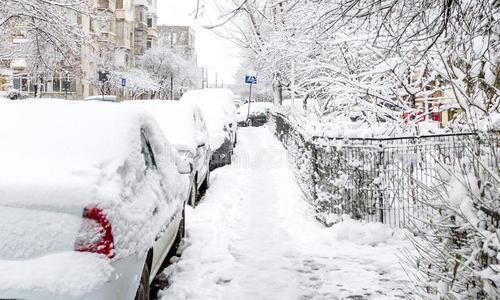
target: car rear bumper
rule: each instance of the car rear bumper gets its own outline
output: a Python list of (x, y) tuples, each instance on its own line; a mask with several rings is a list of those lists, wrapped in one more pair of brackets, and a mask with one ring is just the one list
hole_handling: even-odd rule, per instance
[[(96, 286), (90, 284), (86, 286), (82, 279), (87, 277), (78, 275), (78, 271), (85, 272), (98, 272), (102, 270), (93, 270), (82, 265), (81, 266), (75, 265), (76, 272), (70, 272), (70, 274), (64, 274), (64, 268), (58, 268), (54, 271), (49, 264), (46, 267), (44, 280), (34, 277), (30, 277), (29, 273), (24, 275), (28, 284), (20, 284), (18, 288), (14, 287), (7, 288), (0, 286), (0, 299), (13, 299), (44, 300), (48, 299), (55, 300), (121, 300), (134, 299), (139, 282), (142, 269), (145, 259), (132, 255), (132, 256), (111, 262), (111, 272), (106, 273), (108, 277)], [(66, 266), (70, 268), (73, 266)]]

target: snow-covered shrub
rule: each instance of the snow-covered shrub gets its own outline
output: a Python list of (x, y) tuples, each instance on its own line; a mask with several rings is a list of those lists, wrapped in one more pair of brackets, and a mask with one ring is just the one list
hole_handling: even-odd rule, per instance
[(17, 89), (11, 88), (6, 91), (7, 98), (14, 100), (26, 99), (28, 96), (27, 94)]
[(413, 230), (415, 235), (413, 242), (418, 252), (418, 256), (410, 256), (408, 261), (411, 273), (415, 275), (414, 282), (420, 289), (421, 295), (426, 298), (437, 297), (441, 299), (498, 299), (500, 295), (500, 164), (498, 148), (499, 138), (498, 133), (480, 136), (479, 147), (477, 141), (471, 140), (463, 157), (459, 162), (450, 166), (440, 163), (441, 167), (434, 181), (426, 186), (428, 192), (417, 200), (425, 205), (433, 208), (434, 214), (428, 219), (424, 220), (423, 226), (415, 226)]

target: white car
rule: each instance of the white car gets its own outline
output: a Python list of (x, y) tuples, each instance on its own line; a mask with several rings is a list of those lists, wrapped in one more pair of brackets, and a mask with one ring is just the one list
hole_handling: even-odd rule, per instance
[(0, 103), (0, 210), (0, 299), (103, 299), (110, 300), (149, 299), (149, 286), (170, 251), (174, 251), (184, 234), (184, 208), (189, 196), (189, 174), (191, 166), (179, 158), (150, 114), (135, 107), (103, 102), (39, 100), (35, 101), (11, 102), (5, 101)]
[(234, 95), (229, 89), (211, 89), (191, 90), (185, 93), (179, 101), (193, 103), (199, 106), (205, 118), (208, 128), (210, 140), (210, 146), (213, 151), (211, 159), (211, 169), (231, 163), (231, 157), (237, 142), (237, 134), (236, 107), (234, 103)]
[(190, 197), (193, 201), (190, 205), (195, 207), (199, 192), (208, 189), (210, 177), (209, 162), (210, 164), (211, 151), (207, 128), (203, 115), (198, 106), (183, 102), (178, 101), (158, 100), (137, 100), (135, 101), (127, 101), (123, 104), (128, 104), (137, 105), (149, 111), (156, 119), (169, 140), (182, 157), (193, 164), (193, 171), (191, 175), (192, 188), (191, 189), (192, 196)]

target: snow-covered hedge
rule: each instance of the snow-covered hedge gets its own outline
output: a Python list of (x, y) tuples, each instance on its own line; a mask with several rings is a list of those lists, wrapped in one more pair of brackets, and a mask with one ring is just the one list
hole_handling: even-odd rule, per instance
[(437, 295), (441, 299), (498, 299), (500, 295), (500, 176), (498, 144), (500, 140), (498, 133), (480, 136), (480, 148), (472, 142), (466, 149), (466, 155), (456, 164), (449, 166), (441, 163), (435, 185), (426, 185), (430, 192), (418, 199), (421, 203), (432, 207), (435, 213), (425, 221), (425, 227), (413, 228), (416, 238), (412, 240), (419, 254), (415, 257), (409, 257), (409, 267), (418, 271), (414, 279), (423, 296)]

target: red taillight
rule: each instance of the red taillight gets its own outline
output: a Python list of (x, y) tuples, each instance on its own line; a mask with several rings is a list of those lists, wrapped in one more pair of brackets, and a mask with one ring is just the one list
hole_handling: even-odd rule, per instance
[(86, 207), (83, 212), (83, 222), (75, 244), (75, 251), (103, 254), (110, 258), (114, 258), (114, 245), (111, 225), (107, 217), (101, 209), (97, 207)]

